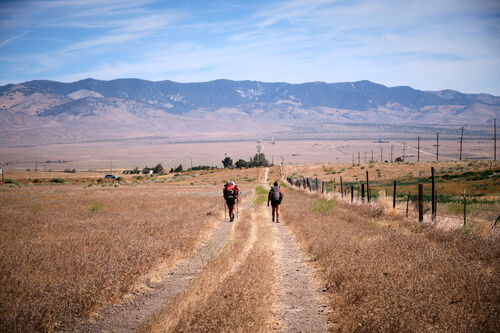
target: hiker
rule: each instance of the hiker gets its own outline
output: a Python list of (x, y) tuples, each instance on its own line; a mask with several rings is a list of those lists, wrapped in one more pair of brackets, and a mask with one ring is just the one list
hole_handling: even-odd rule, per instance
[(283, 198), (283, 194), (277, 181), (275, 181), (269, 192), (267, 205), (268, 207), (270, 202), (271, 202), (272, 210), (272, 220), (274, 223), (275, 219), (275, 213), (276, 215), (276, 223), (279, 223), (279, 209)]
[(238, 188), (233, 181), (228, 181), (225, 185), (223, 191), (223, 195), (227, 205), (229, 213), (230, 221), (231, 222), (235, 221), (234, 220), (234, 207), (237, 200), (238, 200), (239, 190)]

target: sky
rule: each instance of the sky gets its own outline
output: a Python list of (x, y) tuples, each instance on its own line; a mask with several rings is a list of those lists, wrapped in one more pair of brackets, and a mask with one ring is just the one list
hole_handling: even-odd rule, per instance
[(331, 0), (249, 1), (201, 0), (197, 1), (111, 0), (90, 0), (12, 1), (0, 0), (0, 84), (16, 83), (37, 79), (44, 79), (71, 82), (91, 77), (97, 79), (137, 78), (155, 81), (199, 82), (218, 79), (249, 80), (298, 83), (315, 81), (340, 82), (368, 80), (390, 86), (408, 85), (421, 90), (453, 89), (468, 93), (486, 93), (500, 95), (500, 0), (421, 0), (417, 1), (383, 0)]

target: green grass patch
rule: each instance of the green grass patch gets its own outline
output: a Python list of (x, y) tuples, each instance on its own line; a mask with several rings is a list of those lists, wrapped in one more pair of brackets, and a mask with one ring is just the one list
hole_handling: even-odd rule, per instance
[(312, 206), (313, 211), (320, 214), (325, 215), (329, 214), (332, 210), (338, 203), (334, 200), (329, 200), (322, 198), (321, 199), (315, 200), (313, 203), (313, 208)]
[(98, 202), (92, 202), (89, 210), (91, 211), (89, 212), (95, 212), (100, 211), (104, 209), (104, 205), (102, 203)]
[(266, 195), (268, 194), (268, 190), (267, 190), (263, 187), (262, 186), (258, 186), (257, 188), (256, 186), (256, 194), (259, 195)]

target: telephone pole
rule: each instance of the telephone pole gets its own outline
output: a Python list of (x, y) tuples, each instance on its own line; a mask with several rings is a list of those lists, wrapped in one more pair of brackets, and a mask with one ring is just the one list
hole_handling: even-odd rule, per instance
[(437, 137), (436, 150), (436, 161), (439, 161), (439, 132), (437, 132), (437, 136), (436, 139)]
[(420, 136), (418, 136), (417, 151), (417, 162), (419, 162), (420, 158), (419, 159), (420, 155)]
[(406, 145), (404, 141), (403, 146), (403, 161), (405, 161), (405, 151)]
[(460, 153), (459, 160), (462, 161), (462, 154), (463, 138), (464, 126), (462, 126), (461, 129), (460, 145)]
[(383, 157), (382, 159), (383, 156), (383, 152), (382, 154), (383, 149), (384, 148), (380, 147), (380, 163), (383, 163)]
[(391, 163), (393, 163), (393, 144), (391, 144)]
[(496, 163), (496, 127), (497, 129), (496, 122), (496, 117), (494, 120), (494, 160)]

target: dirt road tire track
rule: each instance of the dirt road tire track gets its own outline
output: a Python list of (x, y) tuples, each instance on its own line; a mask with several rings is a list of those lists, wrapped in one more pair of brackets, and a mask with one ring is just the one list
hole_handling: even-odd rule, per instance
[[(289, 332), (326, 332), (328, 328), (328, 316), (331, 312), (324, 294), (321, 290), (321, 284), (314, 268), (309, 264), (306, 256), (302, 251), (282, 219), (279, 224), (271, 222), (271, 213), (268, 209), (269, 223), (273, 224), (273, 236), (275, 241), (277, 282), (276, 291), (276, 301), (273, 310), (273, 317), (270, 328), (274, 331)], [(267, 170), (264, 178), (267, 179)]]
[(136, 332), (138, 327), (148, 318), (160, 309), (162, 309), (174, 296), (183, 291), (209, 260), (218, 254), (227, 242), (234, 224), (228, 222), (223, 220), (217, 225), (208, 238), (198, 247), (190, 258), (179, 263), (168, 271), (162, 281), (146, 283), (146, 289), (128, 296), (131, 297), (125, 297), (122, 303), (118, 305), (110, 305), (105, 308), (92, 320), (77, 324), (68, 331), (75, 332)]

